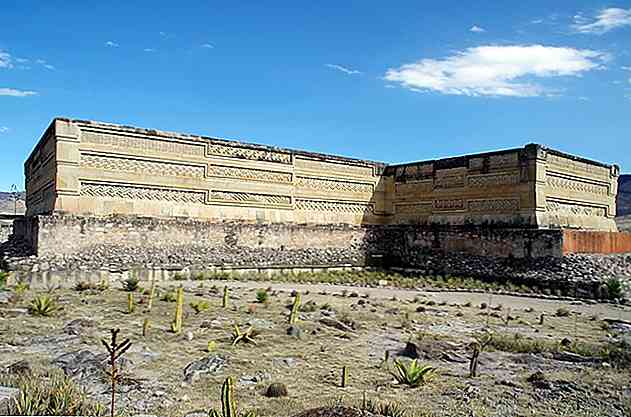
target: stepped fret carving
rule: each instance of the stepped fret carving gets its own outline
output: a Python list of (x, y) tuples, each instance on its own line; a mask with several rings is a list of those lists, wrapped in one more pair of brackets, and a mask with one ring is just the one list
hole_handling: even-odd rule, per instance
[(320, 191), (329, 192), (355, 193), (372, 194), (373, 190), (373, 184), (355, 182), (334, 180), (306, 177), (296, 177), (296, 186), (301, 188)]
[(338, 213), (363, 214), (370, 214), (374, 213), (374, 205), (369, 203), (338, 202), (330, 201), (300, 199), (296, 199), (296, 209), (303, 211), (322, 211)]
[(447, 199), (443, 200), (433, 200), (433, 209), (436, 211), (461, 211), (466, 209), (465, 202), (463, 199)]
[(260, 203), (282, 205), (291, 205), (291, 197), (289, 196), (266, 194), (239, 192), (217, 191), (215, 190), (210, 193), (211, 200), (217, 200), (229, 202)]
[(81, 183), (80, 195), (84, 196), (127, 199), (140, 200), (154, 200), (203, 204), (205, 201), (205, 192), (199, 191), (192, 191), (173, 189), (111, 184), (107, 183), (85, 182)]
[(510, 172), (506, 173), (502, 173), (483, 175), (477, 175), (468, 177), (468, 183), (469, 187), (474, 188), (485, 188), (502, 185), (514, 185), (520, 183), (520, 174), (517, 172)]
[(362, 176), (373, 176), (373, 166), (347, 165), (343, 163), (329, 162), (308, 159), (296, 158), (295, 164), (297, 168), (301, 168), (325, 172), (337, 172)]
[(465, 182), (466, 168), (456, 168), (452, 169), (447, 169), (436, 171), (434, 181), (434, 188), (439, 189), (460, 188), (465, 186)]
[(576, 192), (580, 192), (601, 195), (608, 195), (609, 191), (608, 186), (604, 185), (576, 180), (555, 176), (548, 174), (547, 179), (547, 185), (553, 189), (562, 189)]
[(212, 165), (209, 169), (209, 175), (213, 176), (235, 178), (247, 180), (252, 180), (268, 182), (283, 183), (292, 183), (292, 174), (287, 172), (263, 170), (228, 166)]
[(547, 211), (553, 214), (561, 215), (582, 216), (605, 217), (607, 213), (607, 209), (604, 207), (593, 206), (579, 203), (571, 203), (558, 201), (549, 199), (546, 205)]
[(153, 152), (202, 157), (204, 156), (204, 144), (197, 145), (181, 143), (157, 138), (129, 136), (109, 134), (86, 130), (82, 130), (81, 142), (108, 147), (119, 150), (135, 149), (145, 152)]
[(468, 203), (469, 210), (473, 212), (514, 212), (520, 210), (520, 201), (517, 199), (488, 199), (486, 200), (470, 200)]
[(290, 154), (267, 150), (239, 147), (232, 145), (228, 146), (224, 145), (212, 143), (208, 145), (208, 154), (224, 157), (264, 161), (281, 163), (286, 164), (291, 164), (292, 162)]
[(395, 183), (395, 190), (396, 198), (401, 199), (405, 199), (408, 194), (426, 194), (431, 192), (433, 188), (433, 180), (425, 181), (402, 183)]
[(519, 155), (516, 153), (507, 153), (509, 154), (493, 155), (489, 156), (489, 166), (492, 168), (497, 168), (514, 167), (519, 165)]
[(204, 166), (198, 166), (175, 163), (151, 161), (86, 154), (81, 154), (81, 167), (132, 173), (153, 175), (158, 176), (168, 176), (198, 178), (204, 178)]

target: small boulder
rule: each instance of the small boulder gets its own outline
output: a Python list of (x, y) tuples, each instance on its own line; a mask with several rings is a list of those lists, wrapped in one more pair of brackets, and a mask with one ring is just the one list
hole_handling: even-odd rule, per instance
[(288, 396), (288, 390), (285, 384), (281, 383), (271, 383), (266, 390), (265, 394), (267, 397), (274, 398), (284, 397)]
[(226, 359), (218, 355), (211, 355), (188, 364), (184, 370), (184, 379), (186, 383), (191, 383), (198, 379), (201, 375), (206, 374), (217, 373), (221, 371), (226, 362)]

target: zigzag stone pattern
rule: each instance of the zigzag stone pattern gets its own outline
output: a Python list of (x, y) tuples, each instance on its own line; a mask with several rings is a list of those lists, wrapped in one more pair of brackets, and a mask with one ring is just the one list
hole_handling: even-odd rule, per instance
[(133, 173), (147, 174), (161, 176), (168, 176), (198, 178), (204, 178), (204, 166), (188, 165), (184, 164), (133, 159), (113, 157), (89, 154), (82, 154), (80, 162), (81, 167)]
[(569, 179), (548, 174), (547, 179), (547, 185), (553, 189), (564, 189), (577, 192), (581, 192), (602, 195), (607, 195), (609, 191), (607, 186)]
[(603, 207), (599, 207), (576, 203), (569, 203), (549, 199), (546, 203), (547, 211), (555, 214), (577, 216), (593, 216), (602, 217), (606, 216), (606, 209)]
[(485, 188), (493, 186), (504, 185), (513, 185), (518, 184), (520, 180), (520, 176), (518, 172), (509, 172), (505, 173), (469, 176), (468, 183), (469, 187), (476, 188)]
[(204, 145), (197, 145), (182, 143), (154, 138), (107, 134), (85, 130), (82, 131), (81, 141), (90, 144), (100, 145), (122, 150), (130, 149), (135, 149), (147, 152), (148, 151), (171, 154), (204, 157)]
[(266, 194), (239, 192), (217, 191), (215, 190), (210, 193), (211, 200), (216, 200), (234, 202), (245, 202), (284, 205), (291, 205), (291, 197), (289, 196)]
[(288, 164), (292, 164), (291, 154), (256, 149), (231, 146), (226, 146), (218, 144), (208, 144), (208, 154), (226, 157), (273, 162)]
[(475, 212), (511, 212), (519, 210), (520, 206), (520, 203), (518, 199), (489, 199), (485, 200), (470, 200), (468, 203), (469, 210)]
[(297, 199), (296, 202), (296, 209), (303, 211), (325, 211), (339, 213), (366, 214), (370, 214), (374, 213), (374, 205), (372, 204), (345, 202), (338, 202), (317, 200)]
[(287, 172), (275, 171), (271, 171), (255, 169), (217, 165), (212, 165), (209, 169), (209, 175), (214, 176), (235, 178), (247, 180), (253, 180), (266, 182), (283, 183), (292, 183), (292, 174)]
[(84, 196), (114, 198), (138, 200), (152, 200), (202, 204), (205, 202), (205, 192), (192, 191), (161, 188), (145, 187), (89, 182), (81, 182), (80, 195)]
[(344, 181), (299, 176), (296, 179), (296, 186), (307, 189), (331, 192), (340, 192), (355, 193), (372, 194), (374, 189), (372, 184)]

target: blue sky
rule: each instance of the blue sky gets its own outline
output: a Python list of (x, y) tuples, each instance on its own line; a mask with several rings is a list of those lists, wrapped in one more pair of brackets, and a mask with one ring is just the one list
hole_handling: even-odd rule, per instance
[(602, 161), (621, 164), (623, 171), (631, 172), (631, 1), (533, 1), (523, 2), (473, 1), (412, 2), (352, 1), (297, 2), (123, 1), (102, 2), (3, 0), (0, 9), (0, 190), (7, 190), (13, 182), (23, 187), (23, 162), (53, 117), (62, 116), (214, 136), (389, 162), (401, 162), (504, 148), (536, 142)]

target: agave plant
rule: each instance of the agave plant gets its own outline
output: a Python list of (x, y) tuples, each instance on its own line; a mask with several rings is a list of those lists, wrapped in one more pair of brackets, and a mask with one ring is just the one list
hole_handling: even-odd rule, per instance
[(47, 295), (41, 295), (33, 299), (28, 307), (30, 314), (38, 316), (42, 316), (47, 317), (51, 315), (59, 309), (59, 307), (56, 302), (55, 299)]
[(396, 372), (392, 372), (393, 375), (399, 383), (407, 385), (411, 387), (417, 387), (427, 382), (430, 378), (434, 376), (436, 372), (435, 368), (428, 365), (419, 364), (416, 359), (415, 359), (406, 364), (400, 360), (395, 360), (394, 364)]

